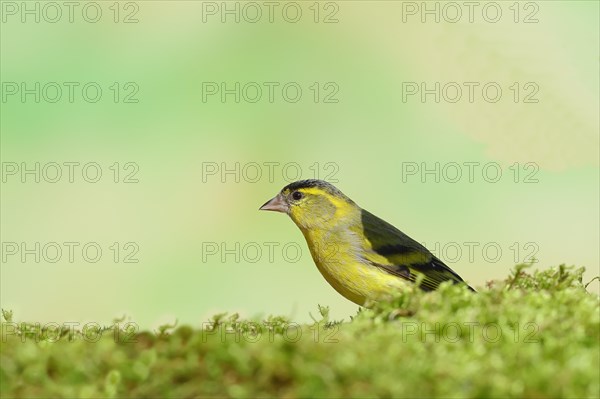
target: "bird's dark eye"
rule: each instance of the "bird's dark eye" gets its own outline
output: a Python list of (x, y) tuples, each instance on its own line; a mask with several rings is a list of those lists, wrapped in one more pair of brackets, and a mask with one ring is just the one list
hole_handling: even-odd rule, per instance
[(292, 193), (292, 198), (297, 201), (298, 200), (299, 200), (303, 198), (303, 194), (301, 192), (297, 191), (296, 191)]

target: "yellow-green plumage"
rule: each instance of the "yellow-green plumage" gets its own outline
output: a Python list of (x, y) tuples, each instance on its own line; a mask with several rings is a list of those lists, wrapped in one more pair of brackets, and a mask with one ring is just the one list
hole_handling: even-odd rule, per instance
[(435, 290), (443, 281), (464, 282), (459, 276), (423, 246), (383, 220), (362, 209), (331, 184), (318, 180), (302, 180), (284, 187), (276, 197), (266, 203), (261, 209), (278, 211), (287, 213), (303, 233), (314, 261), (322, 275), (340, 294), (359, 305), (363, 305), (368, 300), (380, 300), (418, 281), (423, 290)]

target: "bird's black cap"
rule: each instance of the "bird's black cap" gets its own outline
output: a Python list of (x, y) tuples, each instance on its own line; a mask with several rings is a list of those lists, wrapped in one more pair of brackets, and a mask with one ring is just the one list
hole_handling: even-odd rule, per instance
[(292, 191), (304, 188), (319, 188), (331, 195), (341, 198), (345, 199), (350, 202), (352, 202), (348, 197), (343, 194), (340, 190), (331, 184), (325, 181), (316, 179), (308, 179), (306, 180), (302, 180), (291, 183), (283, 188), (281, 191), (283, 192), (288, 191)]

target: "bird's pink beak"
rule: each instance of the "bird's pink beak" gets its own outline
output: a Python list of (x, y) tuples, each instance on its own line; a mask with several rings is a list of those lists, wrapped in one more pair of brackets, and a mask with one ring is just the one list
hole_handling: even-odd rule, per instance
[(288, 205), (280, 194), (277, 195), (277, 196), (268, 201), (263, 205), (259, 208), (259, 210), (263, 210), (274, 211), (278, 212), (287, 213), (289, 209)]

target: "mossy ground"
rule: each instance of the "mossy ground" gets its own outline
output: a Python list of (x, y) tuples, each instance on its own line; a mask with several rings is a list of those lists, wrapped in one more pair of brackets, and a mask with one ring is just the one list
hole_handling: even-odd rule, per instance
[(442, 397), (595, 398), (600, 396), (600, 309), (598, 296), (587, 292), (582, 282), (583, 269), (560, 267), (528, 274), (522, 264), (504, 281), (493, 282), (475, 294), (460, 286), (444, 285), (433, 293), (423, 293), (418, 290), (402, 294), (393, 301), (362, 310), (347, 323), (329, 320), (327, 308), (321, 308), (315, 323), (298, 325), (282, 317), (270, 317), (265, 320), (242, 320), (236, 315), (217, 315), (201, 328), (165, 326), (154, 332), (138, 332), (123, 319), (105, 328), (88, 324), (83, 330), (66, 326), (40, 326), (33, 323), (16, 323), (11, 312), (3, 311), (0, 392), (2, 397), (249, 397), (319, 398), (324, 397)]

